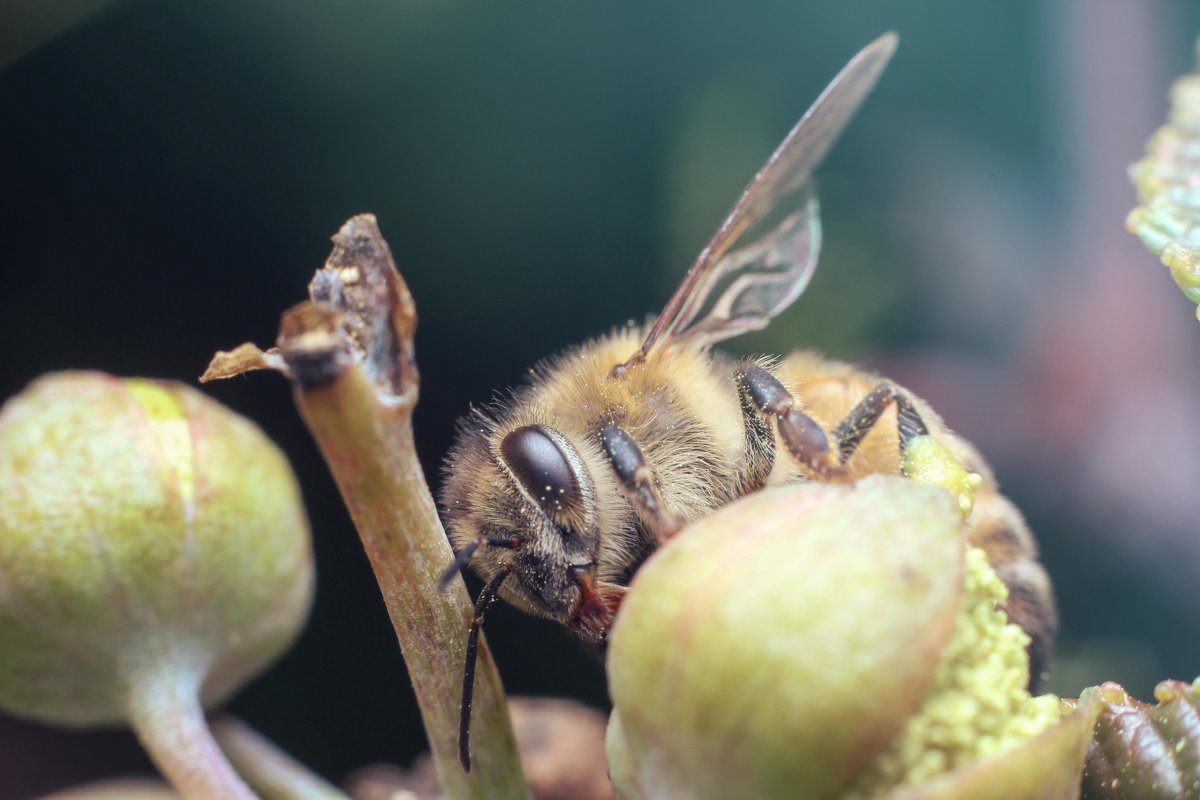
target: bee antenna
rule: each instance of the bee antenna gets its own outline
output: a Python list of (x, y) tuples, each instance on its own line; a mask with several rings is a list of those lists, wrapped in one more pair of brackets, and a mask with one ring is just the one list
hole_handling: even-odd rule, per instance
[(483, 545), (511, 549), (515, 549), (518, 545), (518, 540), (513, 537), (501, 537), (485, 535), (481, 535), (461, 550), (439, 578), (437, 585), (439, 591), (445, 591), (453, 579), (469, 562), (478, 548)]
[(460, 712), (459, 751), (459, 759), (465, 772), (470, 772), (471, 762), (469, 741), (474, 682), (480, 630), (486, 613), (491, 604), (497, 599), (499, 587), (510, 572), (510, 568), (506, 567), (484, 586), (475, 603), (474, 613), (467, 641)]

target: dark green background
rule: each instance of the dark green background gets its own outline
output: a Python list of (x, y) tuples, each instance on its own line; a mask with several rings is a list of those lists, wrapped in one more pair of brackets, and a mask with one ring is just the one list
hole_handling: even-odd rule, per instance
[[(1199, 673), (1195, 464), (1200, 433), (1166, 421), (1200, 397), (1200, 331), (1163, 270), (1120, 227), (1134, 196), (1122, 173), (1164, 114), (1167, 82), (1190, 67), (1200, 5), (1180, 2), (760, 2), (270, 2), (117, 3), (0, 70), (0, 398), (48, 369), (83, 368), (194, 381), (214, 349), (274, 339), (279, 312), (299, 299), (341, 221), (359, 211), (375, 212), (419, 304), (418, 354), (423, 380), (415, 432), (433, 480), (459, 414), (519, 380), (533, 361), (620, 322), (656, 311), (744, 183), (821, 88), (856, 50), (889, 28), (900, 32), (901, 48), (878, 90), (820, 173), (826, 238), (822, 267), (806, 295), (765, 333), (733, 343), (739, 349), (782, 351), (802, 344), (884, 369), (932, 401), (952, 426), (979, 442), (1038, 532), (1064, 608), (1063, 658), (1053, 687), (1067, 694), (1107, 677), (1148, 698), (1155, 680)], [(289, 453), (302, 480), (314, 528), (320, 586), (312, 623), (295, 650), (233, 702), (234, 709), (305, 762), (335, 780), (371, 761), (407, 762), (423, 747), (418, 715), (379, 595), (338, 496), (279, 379), (260, 375), (210, 387), (212, 395), (259, 422)], [(150, 769), (128, 733), (61, 733), (0, 715), (0, 798), (24, 798), (90, 777)], [(575, 696), (604, 705), (603, 671), (564, 632), (500, 607), (489, 616), (488, 636), (512, 692)]]

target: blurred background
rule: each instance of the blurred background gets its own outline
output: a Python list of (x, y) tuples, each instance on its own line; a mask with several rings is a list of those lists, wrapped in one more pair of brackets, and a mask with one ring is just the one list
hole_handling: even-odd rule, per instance
[[(423, 380), (415, 434), (433, 483), (458, 415), (509, 386), (538, 358), (660, 307), (731, 202), (793, 122), (854, 52), (886, 30), (898, 30), (902, 45), (878, 89), (819, 174), (826, 236), (821, 266), (806, 294), (765, 332), (733, 341), (735, 350), (779, 352), (805, 345), (882, 370), (931, 401), (953, 427), (978, 444), (1038, 535), (1062, 605), (1063, 631), (1050, 688), (1068, 695), (1107, 678), (1148, 699), (1158, 679), (1200, 674), (1200, 414), (1200, 326), (1164, 268), (1121, 225), (1135, 198), (1124, 171), (1165, 116), (1169, 81), (1193, 67), (1200, 5), (1186, 0), (1009, 2), (659, 3), (209, 2), (1, 1), (0, 33), (0, 396), (11, 396), (42, 371), (81, 367), (194, 382), (213, 351), (246, 341), (273, 342), (280, 311), (301, 299), (337, 228), (354, 212), (374, 211), (419, 304), (418, 354)], [(418, 713), (377, 588), (336, 491), (279, 378), (263, 374), (207, 387), (212, 395), (260, 423), (294, 460), (313, 522), (320, 585), (311, 623), (298, 648), (233, 701), (232, 709), (332, 780), (373, 761), (408, 762), (424, 747)], [(62, 732), (0, 715), (0, 798), (18, 800), (95, 777), (152, 770), (128, 732)], [(488, 617), (488, 637), (509, 690), (606, 702), (602, 668), (562, 630), (499, 605)]]

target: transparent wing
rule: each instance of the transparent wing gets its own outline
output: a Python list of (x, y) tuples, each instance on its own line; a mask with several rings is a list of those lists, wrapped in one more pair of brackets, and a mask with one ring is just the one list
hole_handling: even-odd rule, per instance
[(643, 359), (654, 347), (688, 336), (710, 344), (763, 327), (801, 294), (815, 268), (820, 242), (818, 206), (811, 176), (877, 81), (895, 49), (899, 37), (889, 32), (861, 50), (836, 76), (787, 136), (741, 195), (661, 313), (632, 363)]

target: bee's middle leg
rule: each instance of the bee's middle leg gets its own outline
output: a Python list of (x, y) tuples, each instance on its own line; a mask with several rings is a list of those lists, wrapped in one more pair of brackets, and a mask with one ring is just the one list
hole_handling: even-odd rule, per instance
[(742, 494), (762, 487), (772, 471), (775, 453), (775, 439), (768, 420), (773, 418), (780, 438), (791, 454), (817, 477), (824, 480), (834, 480), (846, 476), (829, 444), (829, 438), (820, 424), (797, 408), (795, 399), (777, 378), (761, 365), (748, 360), (738, 367), (734, 375), (746, 430), (748, 461), (747, 470), (742, 479)]

